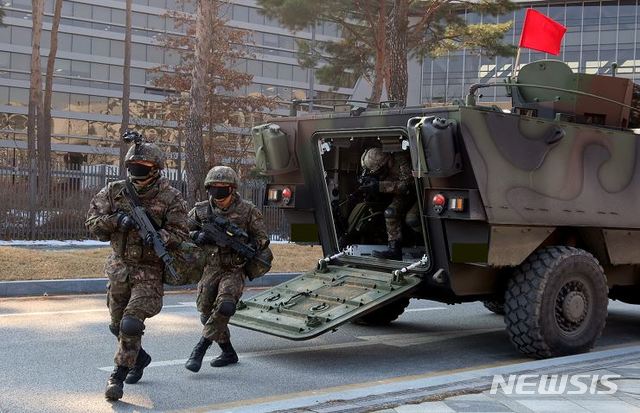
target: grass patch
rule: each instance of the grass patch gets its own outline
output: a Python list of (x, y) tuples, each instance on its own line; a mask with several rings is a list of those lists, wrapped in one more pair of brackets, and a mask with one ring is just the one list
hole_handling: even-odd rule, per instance
[[(0, 247), (0, 281), (53, 279), (86, 278), (104, 277), (103, 268), (106, 258), (111, 252), (111, 248), (50, 250), (31, 249), (16, 247)], [(271, 246), (274, 254), (272, 272), (302, 272), (314, 268), (318, 259), (322, 257), (322, 249), (318, 246), (307, 246), (291, 244), (274, 244)]]

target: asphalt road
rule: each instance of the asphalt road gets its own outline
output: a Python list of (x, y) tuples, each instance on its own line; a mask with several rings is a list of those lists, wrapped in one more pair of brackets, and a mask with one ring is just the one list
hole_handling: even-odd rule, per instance
[[(490, 313), (479, 303), (450, 306), (428, 301), (413, 301), (407, 312), (390, 327), (376, 328), (348, 324), (333, 332), (306, 342), (294, 342), (232, 327), (232, 340), (240, 356), (240, 364), (225, 368), (212, 368), (206, 363), (197, 375), (184, 369), (183, 364), (200, 335), (200, 325), (192, 294), (170, 294), (165, 297), (165, 307), (160, 315), (148, 320), (143, 342), (154, 361), (138, 385), (125, 385), (125, 395), (121, 402), (110, 404), (103, 399), (104, 386), (111, 369), (116, 340), (107, 329), (108, 316), (103, 295), (0, 300), (0, 412), (89, 412), (191, 410), (202, 411), (245, 404), (252, 400), (342, 386), (346, 388), (393, 378), (521, 362), (526, 360), (513, 349), (504, 330), (502, 317)], [(640, 341), (640, 307), (611, 302), (606, 330), (597, 345), (598, 349), (635, 344)], [(217, 355), (218, 349), (211, 349), (209, 356)]]

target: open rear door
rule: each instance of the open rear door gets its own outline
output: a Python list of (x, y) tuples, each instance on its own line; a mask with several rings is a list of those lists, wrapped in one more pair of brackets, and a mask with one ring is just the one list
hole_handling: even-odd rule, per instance
[(422, 281), (415, 275), (394, 275), (390, 272), (382, 272), (328, 264), (325, 268), (312, 271), (270, 289), (239, 303), (237, 311), (230, 321), (233, 325), (293, 340), (304, 340), (316, 337), (389, 302), (411, 291)]

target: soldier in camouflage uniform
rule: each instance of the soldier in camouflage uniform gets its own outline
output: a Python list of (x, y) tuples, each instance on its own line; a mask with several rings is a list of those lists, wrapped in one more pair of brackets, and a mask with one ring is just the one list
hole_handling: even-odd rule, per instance
[(214, 340), (223, 352), (211, 362), (211, 366), (219, 367), (238, 362), (238, 357), (231, 344), (228, 323), (231, 316), (235, 313), (236, 305), (242, 294), (246, 272), (245, 268), (246, 260), (228, 247), (223, 248), (207, 243), (204, 233), (200, 231), (199, 223), (211, 221), (217, 216), (223, 217), (247, 232), (250, 238), (259, 250), (267, 249), (269, 242), (261, 212), (250, 202), (242, 199), (235, 190), (238, 185), (238, 177), (234, 170), (225, 166), (216, 166), (209, 171), (204, 182), (210, 200), (197, 203), (189, 213), (189, 224), (190, 234), (195, 243), (203, 248), (207, 256), (207, 260), (203, 276), (198, 285), (197, 306), (201, 321), (204, 326), (202, 336), (184, 366), (189, 370), (197, 373), (200, 369), (204, 355)]
[(417, 203), (413, 194), (414, 182), (410, 157), (408, 153), (400, 152), (390, 154), (377, 147), (366, 149), (361, 158), (361, 165), (367, 173), (364, 178), (360, 189), (366, 192), (378, 192), (388, 194), (393, 194), (393, 199), (384, 212), (389, 248), (384, 251), (373, 251), (373, 256), (380, 258), (402, 260), (402, 233), (403, 215), (405, 223), (416, 232), (421, 231), (421, 227)]
[[(118, 346), (115, 356), (115, 368), (108, 381), (105, 396), (108, 400), (119, 400), (123, 394), (123, 382), (130, 384), (138, 382), (142, 376), (144, 368), (151, 362), (151, 357), (141, 348), (141, 338), (145, 327), (144, 320), (161, 312), (162, 305), (164, 264), (154, 253), (153, 247), (149, 246), (140, 238), (133, 219), (127, 214), (128, 206), (124, 197), (125, 181), (111, 182), (93, 197), (88, 214), (86, 226), (98, 239), (111, 242), (113, 250), (105, 265), (105, 272), (108, 278), (107, 303), (111, 318), (109, 329), (118, 339)], [(125, 157), (128, 177), (150, 219), (157, 224), (159, 233), (169, 250), (175, 248), (188, 238), (186, 222), (186, 205), (179, 191), (170, 186), (168, 180), (159, 174), (164, 167), (164, 154), (155, 144), (141, 143), (130, 148)]]

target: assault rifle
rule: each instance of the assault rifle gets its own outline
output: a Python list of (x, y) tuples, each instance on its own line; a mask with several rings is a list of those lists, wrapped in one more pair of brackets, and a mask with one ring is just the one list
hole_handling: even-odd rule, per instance
[(214, 244), (220, 247), (228, 247), (249, 261), (256, 261), (263, 265), (270, 267), (271, 263), (265, 261), (259, 256), (260, 250), (253, 245), (247, 232), (225, 218), (220, 216), (216, 216), (213, 221), (198, 222), (192, 219), (189, 219), (190, 224), (200, 227), (205, 236), (205, 243)]
[(168, 252), (164, 243), (157, 231), (155, 226), (150, 219), (142, 206), (133, 186), (127, 180), (126, 185), (126, 190), (123, 192), (129, 205), (129, 209), (128, 213), (134, 221), (136, 225), (139, 234), (144, 243), (153, 247), (155, 254), (162, 260), (165, 265), (167, 274), (177, 286), (181, 279), (173, 265), (174, 259)]

